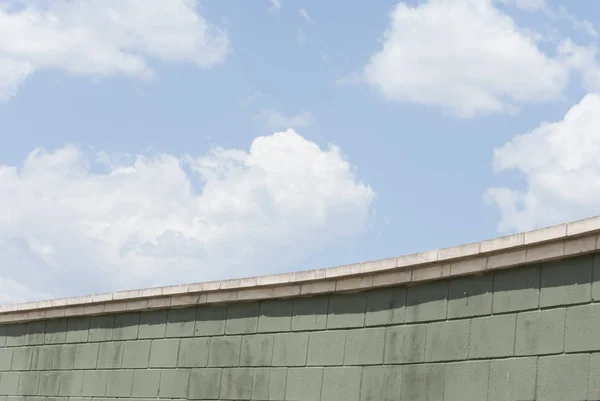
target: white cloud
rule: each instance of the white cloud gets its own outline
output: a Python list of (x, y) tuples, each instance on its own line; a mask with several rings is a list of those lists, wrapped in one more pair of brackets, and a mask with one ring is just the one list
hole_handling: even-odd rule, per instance
[(416, 6), (410, 6), (400, 2), (393, 12), (391, 25), (385, 34), (382, 49), (374, 54), (365, 68), (366, 81), (389, 100), (441, 107), (445, 112), (467, 118), (484, 113), (501, 112), (514, 113), (522, 103), (547, 101), (560, 97), (569, 80), (571, 66), (561, 56), (551, 57), (537, 47), (537, 36), (518, 26), (512, 18), (495, 7), (492, 0), (431, 0)]
[(353, 236), (363, 229), (375, 196), (371, 188), (358, 182), (353, 169), (336, 146), (321, 149), (292, 130), (254, 139), (249, 151), (219, 148), (204, 156), (142, 155), (123, 157), (85, 151), (75, 146), (67, 146), (50, 152), (39, 149), (32, 152), (21, 166), (0, 165), (0, 271), (0, 302), (36, 298), (47, 292), (57, 295), (94, 292), (181, 282), (192, 282), (234, 276), (246, 276), (284, 270), (312, 252), (334, 241)]
[(0, 0), (0, 97), (5, 99), (11, 96), (24, 78), (35, 70), (54, 69), (77, 75), (100, 77), (122, 75), (140, 78), (149, 78), (154, 76), (152, 69), (147, 65), (146, 58), (154, 58), (167, 62), (192, 63), (203, 68), (209, 68), (221, 62), (227, 54), (229, 45), (227, 34), (206, 20), (195, 11), (195, 0), (175, 0), (171, 1), (149, 0), (101, 0), (75, 1), (63, 0), (49, 1), (45, 0), (26, 2), (24, 7), (10, 7), (11, 3), (4, 0)]
[(300, 113), (300, 114), (288, 116), (284, 115), (277, 111), (272, 109), (265, 109), (254, 116), (254, 120), (261, 121), (266, 125), (268, 129), (277, 130), (291, 128), (297, 128), (307, 126), (313, 124), (314, 119), (311, 113), (306, 111)]
[(308, 13), (306, 9), (302, 8), (298, 10), (298, 12), (300, 16), (305, 22), (309, 24), (313, 24), (313, 22)]
[(280, 11), (282, 7), (281, 2), (280, 0), (270, 0), (270, 3), (271, 5), (269, 9), (269, 12), (273, 14), (279, 14)]
[(503, 232), (525, 230), (600, 214), (600, 123), (600, 94), (587, 94), (580, 103), (572, 107), (561, 121), (550, 123), (543, 123), (532, 131), (517, 135), (501, 147), (494, 150), (494, 167), (497, 172), (516, 170), (525, 178), (525, 189), (519, 189), (504, 187), (490, 188), (486, 193), (486, 200), (498, 206), (501, 213), (501, 219), (498, 229)]

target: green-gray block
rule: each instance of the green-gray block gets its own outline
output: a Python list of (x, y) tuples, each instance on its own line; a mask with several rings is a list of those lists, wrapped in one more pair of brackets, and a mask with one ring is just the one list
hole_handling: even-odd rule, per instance
[(98, 352), (97, 369), (117, 369), (121, 368), (122, 364), (123, 357), (125, 345), (129, 343), (120, 341), (118, 342), (112, 342), (100, 343)]
[(10, 371), (13, 356), (14, 348), (0, 348), (0, 371)]
[(11, 370), (15, 371), (26, 371), (31, 369), (31, 364), (33, 352), (33, 347), (19, 347), (14, 349), (12, 360)]
[(107, 375), (108, 371), (102, 370), (89, 370), (84, 372), (83, 378), (82, 395), (85, 396), (104, 396), (105, 394), (107, 383)]
[(141, 312), (140, 316), (140, 322), (138, 330), (138, 339), (149, 339), (164, 338), (166, 335), (166, 330), (167, 310), (158, 310), (154, 311)]
[(408, 323), (441, 320), (446, 320), (447, 311), (448, 281), (438, 281), (408, 288), (406, 305), (405, 320)]
[(89, 327), (90, 317), (74, 317), (72, 318), (68, 318), (67, 324), (66, 339), (66, 343), (80, 343), (88, 341), (89, 331)]
[(542, 266), (541, 274), (540, 307), (545, 307), (590, 302), (591, 300), (591, 289), (593, 262), (593, 256), (587, 254), (586, 256), (552, 262)]
[(512, 356), (514, 352), (515, 340), (516, 315), (510, 314), (508, 315), (502, 315), (472, 319), (471, 322), (469, 346), (469, 359), (474, 359)]
[(248, 400), (251, 398), (253, 381), (253, 369), (249, 368), (234, 368), (232, 369), (223, 369), (221, 378), (220, 395), (220, 399), (231, 400)]
[(46, 321), (33, 321), (27, 323), (26, 328), (25, 340), (24, 341), (25, 345), (39, 345), (44, 344), (45, 338), (46, 325)]
[(55, 346), (53, 353), (52, 370), (69, 370), (73, 369), (75, 360), (76, 350), (76, 344), (67, 344), (65, 345), (59, 345)]
[(140, 322), (140, 312), (132, 313), (120, 314), (116, 315), (114, 319), (114, 325), (112, 339), (115, 341), (136, 339), (138, 335), (138, 330)]
[(18, 385), (20, 374), (19, 372), (2, 372), (0, 375), (0, 394), (5, 395), (18, 395)]
[(160, 378), (161, 370), (134, 370), (132, 389), (132, 397), (134, 398), (145, 397), (154, 398), (158, 397), (158, 394), (160, 382)]
[(360, 389), (362, 369), (361, 367), (331, 367), (329, 368), (324, 368), (323, 375), (322, 392), (321, 399), (331, 401), (359, 401), (360, 397)]
[(403, 323), (405, 318), (406, 291), (406, 287), (393, 287), (369, 291), (367, 294), (366, 307), (365, 326), (391, 325)]
[(322, 380), (323, 380), (323, 368), (317, 367), (305, 367), (303, 368), (289, 368), (287, 374), (285, 400), (294, 401), (313, 401), (320, 400)]
[(406, 325), (386, 328), (385, 341), (384, 362), (387, 364), (398, 364), (424, 362), (425, 358), (426, 328), (426, 324)]
[(589, 375), (588, 393), (587, 400), (596, 400), (600, 399), (600, 353), (596, 353), (591, 355)]
[(308, 344), (308, 355), (306, 364), (309, 366), (330, 366), (343, 365), (344, 363), (345, 341), (346, 333), (345, 331), (338, 330), (336, 331), (332, 331), (314, 332), (310, 333)]
[(221, 369), (215, 369), (207, 368), (205, 369), (192, 369), (190, 373), (188, 395), (187, 399), (200, 400), (219, 399), (219, 394), (221, 378)]
[(365, 293), (356, 293), (354, 294), (334, 294), (330, 296), (328, 309), (327, 324), (327, 329), (344, 328), (349, 328), (364, 327), (365, 322), (366, 302), (366, 297)]
[(83, 371), (62, 371), (61, 374), (59, 392), (59, 396), (81, 396), (83, 383)]
[(18, 324), (12, 324), (7, 327), (6, 340), (6, 347), (14, 347), (23, 346), (25, 343), (26, 327), (26, 323), (20, 323)]
[(444, 393), (444, 401), (463, 401), (467, 399), (478, 400), (485, 400), (487, 397), (488, 389), (489, 367), (490, 361), (469, 361), (465, 362), (446, 364), (446, 371)]
[(385, 328), (371, 328), (367, 329), (359, 329), (346, 331), (346, 340), (344, 360), (344, 365), (367, 365), (382, 364), (384, 355), (385, 333)]
[(396, 401), (400, 400), (403, 371), (404, 367), (400, 366), (368, 366), (363, 368), (361, 383), (360, 401)]
[(177, 337), (179, 338), (184, 337), (190, 337), (194, 336), (197, 308), (191, 308), (176, 309), (172, 309), (168, 311), (166, 327), (166, 337), (170, 338)]
[(74, 368), (78, 370), (95, 369), (97, 365), (98, 354), (99, 350), (99, 343), (88, 343), (84, 344), (75, 344), (75, 357)]
[(590, 363), (590, 354), (579, 355), (562, 355), (543, 357), (539, 357), (538, 364), (537, 391), (536, 394), (538, 399), (546, 401), (585, 400), (588, 392), (588, 379)]
[(199, 337), (195, 338), (187, 338), (181, 339), (178, 358), (178, 367), (206, 367), (208, 363), (208, 358), (210, 341), (210, 337)]
[(596, 301), (600, 300), (600, 255), (596, 254), (594, 257), (593, 262), (592, 285), (592, 300)]
[(275, 400), (279, 401), (284, 400), (285, 396), (286, 379), (287, 373), (287, 368), (256, 368), (254, 371), (252, 393), (252, 400), (259, 400), (263, 401), (270, 400)]
[(110, 397), (117, 397), (126, 398), (131, 396), (131, 394), (133, 383), (133, 370), (114, 370), (112, 371), (108, 371), (107, 378), (106, 395)]
[(538, 308), (539, 304), (540, 280), (540, 266), (531, 266), (514, 269), (509, 269), (496, 272), (494, 277), (493, 310), (494, 314), (534, 309)]
[(457, 321), (451, 321), (431, 323), (427, 327), (425, 354), (425, 361), (430, 362), (458, 360), (462, 360), (467, 359), (468, 355), (469, 335), (469, 320), (459, 320)]
[(144, 340), (142, 341), (136, 341), (126, 342), (124, 348), (122, 362), (122, 367), (125, 369), (147, 368), (149, 363), (151, 340)]
[(259, 307), (259, 302), (251, 302), (252, 303), (229, 304), (227, 310), (227, 319), (225, 331), (227, 335), (238, 334), (243, 334), (256, 333), (257, 331)]
[(592, 304), (588, 305), (574, 306), (566, 310), (566, 315), (565, 352), (592, 351), (600, 350), (600, 304)]
[(99, 316), (92, 316), (90, 319), (90, 325), (88, 339), (89, 342), (101, 342), (113, 340), (112, 339), (114, 324), (114, 315), (101, 315)]
[(260, 309), (258, 321), (258, 332), (264, 333), (267, 332), (283, 332), (290, 331), (291, 327), (293, 304), (293, 300), (269, 300), (260, 302)]
[(59, 392), (59, 388), (61, 375), (61, 372), (55, 371), (45, 372), (40, 372), (38, 392), (39, 396), (58, 396)]
[(261, 334), (259, 335), (255, 335), (243, 336), (242, 341), (240, 366), (270, 366), (272, 360), (274, 340), (274, 334)]
[(295, 332), (293, 333), (284, 333), (275, 335), (272, 362), (272, 366), (278, 367), (281, 366), (304, 366), (306, 363), (309, 333), (307, 332)]
[(223, 335), (225, 332), (225, 327), (227, 311), (227, 305), (216, 305), (214, 306), (207, 306), (199, 307), (196, 312), (195, 335), (198, 336), (214, 336)]
[(66, 342), (67, 319), (63, 318), (58, 319), (53, 319), (48, 321), (46, 325), (45, 340), (45, 344), (62, 344)]
[(42, 346), (34, 347), (33, 350), (31, 368), (33, 370), (52, 370), (52, 361), (55, 345), (46, 345)]
[(449, 282), (449, 288), (447, 317), (450, 319), (455, 318), (469, 317), (490, 315), (492, 311), (493, 281), (493, 275), (488, 274), (480, 276), (467, 276), (454, 279)]
[(7, 329), (8, 327), (5, 323), (4, 325), (0, 325), (0, 347), (5, 347), (6, 345)]
[(40, 372), (21, 372), (19, 376), (18, 391), (18, 395), (29, 396), (33, 396), (38, 395), (38, 389), (40, 376)]
[(445, 364), (421, 364), (417, 365), (410, 365), (404, 366), (402, 380), (402, 385), (400, 395), (401, 401), (420, 401), (424, 400), (433, 401), (442, 401), (444, 392), (445, 380)]
[(189, 370), (177, 369), (170, 369), (168, 370), (162, 370), (160, 379), (159, 394), (159, 398), (186, 398), (188, 392)]
[(228, 336), (226, 337), (213, 337), (210, 342), (209, 361), (209, 366), (214, 367), (233, 367), (239, 365), (239, 361), (241, 346), (241, 336)]
[(178, 355), (179, 351), (179, 339), (163, 339), (159, 340), (153, 340), (151, 345), (149, 367), (152, 368), (173, 368), (177, 366)]
[(328, 296), (314, 296), (316, 297), (302, 298), (298, 298), (294, 300), (291, 327), (291, 331), (318, 330), (325, 329), (327, 322)]
[(531, 400), (535, 400), (535, 391), (537, 364), (537, 357), (530, 357), (526, 358), (515, 358), (496, 360), (492, 360), (490, 366), (490, 373), (488, 395), (488, 401), (510, 401)]
[(519, 356), (558, 353), (563, 352), (564, 335), (565, 327), (565, 309), (552, 309), (554, 310), (535, 311), (519, 313), (517, 317), (517, 324), (515, 346), (515, 355)]

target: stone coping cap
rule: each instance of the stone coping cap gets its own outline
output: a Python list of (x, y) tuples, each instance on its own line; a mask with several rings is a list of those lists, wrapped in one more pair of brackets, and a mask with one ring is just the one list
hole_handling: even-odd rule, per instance
[(600, 251), (600, 215), (591, 218), (469, 244), (378, 260), (334, 267), (254, 277), (150, 288), (8, 305), (0, 305), (0, 323), (45, 319), (57, 317), (89, 315), (191, 306), (192, 305), (305, 296), (336, 292), (352, 292), (401, 284), (408, 285), (455, 276), (481, 274), (489, 270), (506, 268), (554, 260), (576, 255)]

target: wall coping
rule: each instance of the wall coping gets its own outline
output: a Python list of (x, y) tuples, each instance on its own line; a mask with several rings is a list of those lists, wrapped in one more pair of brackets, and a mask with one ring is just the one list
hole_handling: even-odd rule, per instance
[(0, 305), (0, 323), (19, 322), (73, 316), (85, 316), (134, 311), (186, 307), (195, 305), (263, 300), (333, 293), (357, 292), (374, 288), (398, 285), (410, 285), (457, 276), (484, 274), (489, 271), (551, 261), (600, 251), (600, 215), (591, 218), (468, 244), (379, 260), (326, 268), (263, 276), (142, 289), (8, 305)]

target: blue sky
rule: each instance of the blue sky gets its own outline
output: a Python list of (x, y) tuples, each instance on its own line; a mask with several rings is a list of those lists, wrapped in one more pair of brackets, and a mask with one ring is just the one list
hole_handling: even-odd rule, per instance
[(455, 0), (352, 2), (285, 1), (269, 2), (174, 0), (168, 5), (152, 1), (36, 1), (20, 3), (0, 0), (0, 37), (11, 39), (0, 42), (0, 209), (0, 287), (6, 288), (1, 303), (313, 268), (371, 260), (460, 244), (600, 213), (600, 166), (595, 156), (600, 149), (600, 62), (597, 55), (600, 3), (529, 0)]

